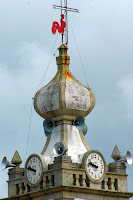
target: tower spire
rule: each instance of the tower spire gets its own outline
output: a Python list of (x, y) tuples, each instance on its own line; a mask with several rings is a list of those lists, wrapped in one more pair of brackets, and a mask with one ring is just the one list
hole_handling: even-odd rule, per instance
[[(55, 34), (58, 29), (59, 34), (60, 32), (62, 36), (62, 45), (64, 42), (64, 34), (65, 36), (65, 43), (67, 47), (68, 43), (68, 11), (75, 12), (77, 12), (78, 14), (79, 10), (78, 9), (72, 8), (67, 7), (67, 0), (64, 0), (64, 5), (62, 1), (63, 0), (61, 0), (61, 4), (60, 6), (56, 5), (53, 5), (53, 8), (58, 9), (62, 10), (61, 11), (61, 13), (60, 26), (59, 23), (56, 21), (54, 21), (52, 25), (52, 33)], [(64, 20), (65, 17), (65, 22)]]

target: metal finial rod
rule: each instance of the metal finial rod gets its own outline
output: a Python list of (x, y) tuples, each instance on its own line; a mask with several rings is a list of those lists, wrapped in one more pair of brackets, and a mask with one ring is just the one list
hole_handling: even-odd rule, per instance
[[(62, 5), (62, 0), (59, 1), (61, 2), (61, 5), (59, 6), (58, 5), (53, 5), (53, 8), (55, 8), (55, 9), (60, 9), (61, 10), (61, 17), (62, 17), (62, 14), (64, 16), (64, 14), (65, 14), (65, 23), (66, 24), (64, 28), (65, 28), (65, 40), (66, 40), (65, 43), (67, 47), (67, 44), (68, 44), (68, 13), (66, 12), (71, 11), (71, 12), (77, 12), (78, 14), (79, 10), (74, 8), (69, 8), (69, 7), (67, 7), (67, 0), (64, 0), (64, 6)], [(63, 44), (63, 39), (64, 39), (64, 29), (61, 34), (62, 34), (62, 44)], [(62, 11), (64, 11), (65, 13), (63, 14)], [(53, 35), (56, 31), (55, 32), (53, 31)], [(55, 23), (57, 24), (56, 22)], [(64, 19), (64, 17), (63, 18)], [(64, 24), (64, 22), (63, 23)], [(57, 28), (56, 28), (57, 29)], [(59, 31), (59, 30), (58, 30)]]
[(79, 10), (77, 9), (71, 8), (64, 6), (53, 5), (53, 8), (58, 9), (65, 10), (73, 12), (77, 12), (78, 14)]
[[(62, 34), (62, 45), (63, 43), (63, 32)], [(61, 8), (62, 6), (62, 0), (61, 1)], [(61, 16), (62, 14), (62, 8), (61, 10)]]
[[(68, 43), (68, 24), (67, 13), (67, 9), (65, 11), (65, 15), (66, 27), (65, 29), (66, 33), (66, 47)], [(67, 8), (67, 0), (65, 0), (66, 2), (65, 1), (66, 5), (65, 4), (66, 8)]]

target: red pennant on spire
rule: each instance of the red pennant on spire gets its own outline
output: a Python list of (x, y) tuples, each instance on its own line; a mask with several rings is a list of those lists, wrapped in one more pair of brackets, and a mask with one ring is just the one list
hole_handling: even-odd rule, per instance
[(65, 21), (63, 21), (64, 17), (64, 14), (61, 14), (60, 24), (61, 24), (60, 26), (59, 23), (56, 21), (53, 22), (52, 27), (52, 33), (55, 34), (56, 34), (57, 29), (59, 33), (64, 34), (64, 30), (66, 25)]

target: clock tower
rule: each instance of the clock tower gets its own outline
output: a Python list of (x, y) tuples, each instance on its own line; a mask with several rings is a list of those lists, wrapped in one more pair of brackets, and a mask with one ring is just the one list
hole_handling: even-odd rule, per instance
[[(33, 152), (33, 154), (28, 157), (24, 168), (19, 167), (22, 161), (18, 153), (15, 153), (12, 160), (13, 168), (9, 169), (8, 192), (8, 196), (7, 200), (47, 200), (53, 199), (58, 200), (77, 199), (83, 199), (94, 200), (98, 199), (103, 200), (127, 200), (133, 196), (133, 192), (128, 192), (127, 185), (126, 162), (130, 164), (132, 163), (130, 152), (128, 152), (123, 158), (117, 146), (113, 149), (112, 158), (115, 160), (111, 163), (106, 163), (104, 156), (104, 152), (99, 152), (95, 147), (91, 150), (84, 137), (87, 133), (87, 126), (85, 123), (85, 118), (93, 109), (95, 105), (95, 96), (91, 88), (82, 84), (74, 77), (69, 68), (70, 58), (67, 45), (68, 41), (68, 37), (66, 37), (66, 43), (64, 44), (63, 39), (64, 31), (67, 31), (67, 11), (68, 9), (66, 0), (66, 5), (58, 7), (65, 11), (65, 22), (63, 13), (61, 13), (61, 19), (60, 24), (55, 22), (53, 23), (52, 32), (55, 33), (57, 31), (62, 34), (62, 43), (58, 50), (59, 50), (59, 54), (56, 59), (57, 67), (57, 72), (52, 80), (46, 85), (37, 91), (34, 97), (34, 107), (36, 111), (44, 120), (43, 125), (47, 140), (41, 152)], [(8, 167), (9, 163), (4, 160), (3, 163)]]

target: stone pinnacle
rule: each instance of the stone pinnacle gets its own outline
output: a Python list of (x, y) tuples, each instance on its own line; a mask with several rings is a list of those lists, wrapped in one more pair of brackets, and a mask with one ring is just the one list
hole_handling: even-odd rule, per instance
[(12, 159), (11, 163), (17, 166), (19, 166), (22, 162), (22, 160), (17, 150), (14, 154), (14, 155)]
[(115, 161), (119, 160), (122, 156), (122, 155), (117, 145), (115, 145), (114, 149), (111, 156)]

